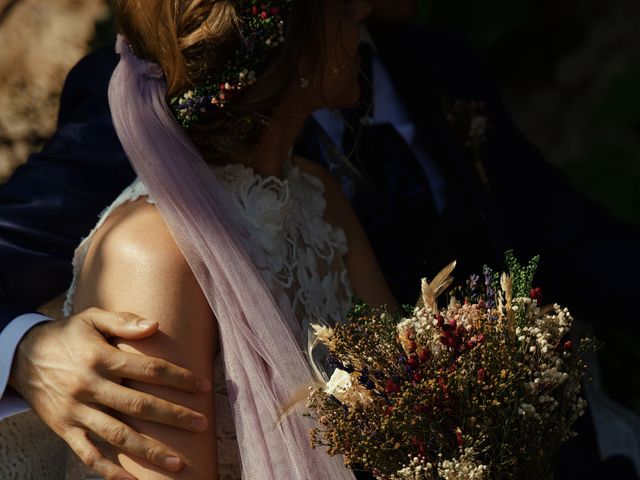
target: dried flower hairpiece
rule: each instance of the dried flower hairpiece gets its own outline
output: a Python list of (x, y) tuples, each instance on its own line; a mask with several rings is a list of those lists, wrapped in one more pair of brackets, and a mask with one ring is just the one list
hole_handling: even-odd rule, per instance
[(241, 9), (242, 25), (242, 44), (234, 53), (228, 63), (221, 68), (219, 73), (202, 84), (186, 90), (171, 98), (170, 105), (180, 124), (186, 129), (200, 120), (201, 115), (213, 108), (222, 108), (241, 91), (257, 82), (256, 70), (266, 62), (273, 51), (284, 42), (284, 17), (291, 8), (292, 0), (243, 0)]

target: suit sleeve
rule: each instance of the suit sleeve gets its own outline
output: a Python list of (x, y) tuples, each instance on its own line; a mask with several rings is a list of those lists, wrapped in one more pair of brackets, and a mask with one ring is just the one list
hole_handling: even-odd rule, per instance
[(69, 74), (63, 90), (57, 130), (41, 152), (32, 156), (24, 166), (18, 168), (11, 178), (0, 187), (0, 331), (21, 314), (32, 311), (42, 304), (63, 292), (69, 285), (72, 273), (71, 261), (76, 246), (95, 224), (99, 214), (134, 178), (134, 174), (120, 145), (112, 125), (107, 96), (108, 83), (117, 61), (116, 55), (108, 50), (102, 50), (85, 57)]

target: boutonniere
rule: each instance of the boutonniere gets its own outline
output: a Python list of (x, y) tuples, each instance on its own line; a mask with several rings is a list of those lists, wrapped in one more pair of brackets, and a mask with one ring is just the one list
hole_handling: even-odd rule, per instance
[(482, 146), (486, 143), (488, 131), (490, 130), (491, 124), (485, 112), (485, 104), (483, 101), (467, 100), (457, 100), (450, 104), (445, 98), (444, 103), (445, 117), (457, 140), (465, 146), (471, 153), (471, 158), (473, 165), (485, 188), (490, 189), (489, 180), (482, 159)]

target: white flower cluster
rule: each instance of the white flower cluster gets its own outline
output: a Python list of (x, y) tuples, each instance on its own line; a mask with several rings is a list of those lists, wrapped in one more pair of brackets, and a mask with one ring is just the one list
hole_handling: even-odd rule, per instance
[(429, 350), (432, 355), (437, 358), (446, 353), (446, 349), (439, 340), (440, 336), (436, 329), (436, 318), (429, 309), (423, 307), (414, 309), (414, 314), (411, 318), (405, 319), (397, 325), (399, 340), (403, 345), (410, 341), (409, 337), (414, 334), (418, 343)]
[[(538, 422), (550, 417), (559, 405), (557, 394), (553, 393), (569, 380), (570, 376), (566, 371), (567, 365), (566, 361), (571, 354), (571, 342), (561, 343), (571, 327), (573, 319), (568, 309), (564, 309), (558, 305), (554, 305), (551, 312), (541, 311), (535, 300), (519, 298), (514, 300), (514, 310), (520, 312), (528, 317), (527, 326), (517, 327), (515, 332), (523, 353), (525, 362), (530, 369), (531, 373), (530, 381), (526, 382), (524, 386), (527, 399), (520, 405), (519, 414), (526, 418), (532, 419)], [(584, 401), (579, 396), (580, 382), (572, 382), (562, 393), (565, 398), (575, 402), (574, 408), (578, 415), (584, 410)]]
[(540, 415), (537, 413), (536, 408), (532, 405), (528, 403), (522, 403), (519, 408), (518, 411), (519, 415), (520, 415), (527, 418), (532, 417), (536, 419), (538, 421), (542, 420), (541, 419)]
[(485, 465), (479, 464), (476, 459), (476, 451), (472, 448), (466, 448), (459, 457), (451, 460), (440, 460), (437, 465), (425, 461), (424, 457), (418, 456), (411, 458), (409, 463), (393, 475), (385, 478), (392, 480), (489, 480), (489, 468)]
[(409, 464), (405, 465), (403, 469), (399, 470), (396, 474), (389, 477), (389, 480), (435, 480), (435, 472), (433, 464), (426, 462), (423, 457), (416, 456), (416, 457), (411, 458)]
[(285, 42), (284, 31), (284, 21), (280, 20), (278, 23), (278, 29), (277, 33), (265, 39), (265, 43), (269, 48), (274, 48)]
[[(430, 308), (420, 307), (414, 310), (412, 317), (404, 320), (398, 325), (399, 338), (402, 342), (409, 332), (414, 334), (418, 344), (429, 350), (434, 359), (438, 359), (449, 356), (449, 349), (443, 345), (440, 339), (442, 333), (438, 325), (438, 312), (432, 312)], [(456, 325), (462, 325), (466, 330), (470, 329), (466, 316), (460, 312), (461, 306), (457, 303), (449, 306), (447, 310), (442, 312), (443, 316), (448, 319), (452, 318), (456, 320)]]
[(489, 470), (487, 466), (478, 463), (475, 458), (476, 456), (473, 448), (467, 448), (459, 458), (451, 460), (444, 460), (438, 464), (438, 474), (444, 480), (488, 480), (488, 476)]
[(238, 73), (238, 88), (242, 88), (245, 86), (251, 86), (257, 82), (257, 78), (256, 73), (254, 70), (245, 69)]

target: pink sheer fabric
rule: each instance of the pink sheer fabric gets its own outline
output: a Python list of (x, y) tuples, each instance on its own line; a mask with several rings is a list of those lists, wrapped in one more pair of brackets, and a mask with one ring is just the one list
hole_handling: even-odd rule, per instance
[(309, 366), (297, 342), (300, 327), (289, 305), (278, 305), (241, 240), (243, 231), (225, 214), (228, 210), (222, 187), (214, 188), (218, 181), (172, 115), (165, 101), (166, 86), (161, 69), (157, 64), (142, 61), (133, 54), (124, 38), (119, 36), (116, 49), (121, 58), (109, 85), (109, 100), (116, 132), (132, 165), (152, 197), (194, 273), (218, 321), (228, 386), (245, 479), (274, 480), (319, 479), (354, 479), (353, 473), (344, 467), (341, 457), (330, 457), (325, 452), (311, 449), (308, 435), (309, 425), (301, 415), (295, 414), (278, 423), (279, 411), (300, 387), (313, 382)]

